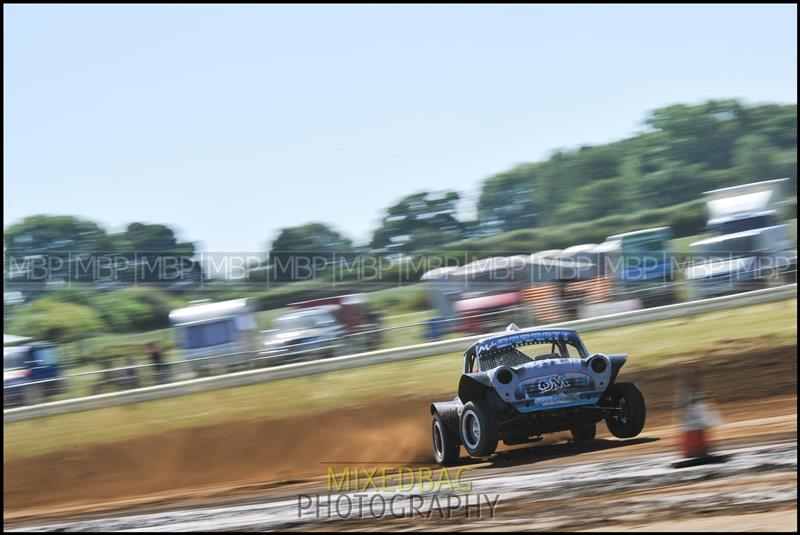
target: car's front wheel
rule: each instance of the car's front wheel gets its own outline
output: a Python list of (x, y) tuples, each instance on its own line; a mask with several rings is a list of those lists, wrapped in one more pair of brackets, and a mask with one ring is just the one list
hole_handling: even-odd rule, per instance
[(460, 417), (460, 427), (461, 441), (468, 453), (474, 457), (486, 457), (495, 452), (499, 438), (498, 422), (493, 410), (485, 400), (474, 400), (464, 405)]
[(454, 463), (459, 460), (459, 449), (460, 447), (457, 435), (454, 432), (447, 428), (438, 413), (434, 413), (432, 420), (432, 436), (434, 456), (435, 462), (444, 466)]
[(642, 431), (645, 421), (646, 411), (644, 397), (637, 387), (632, 383), (621, 382), (613, 384), (606, 393), (606, 401), (609, 407), (617, 410), (606, 418), (606, 424), (612, 435), (618, 438), (631, 438), (636, 436)]

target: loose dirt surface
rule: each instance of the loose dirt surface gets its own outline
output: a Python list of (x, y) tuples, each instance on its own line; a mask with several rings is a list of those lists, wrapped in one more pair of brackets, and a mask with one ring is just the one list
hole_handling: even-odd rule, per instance
[[(429, 404), (432, 400), (452, 398), (452, 392), (426, 399), (395, 399), (368, 406), (354, 406), (298, 420), (247, 421), (178, 430), (138, 439), (4, 462), (4, 523), (6, 527), (59, 519), (137, 512), (168, 511), (178, 508), (247, 503), (253, 500), (277, 499), (323, 489), (327, 467), (359, 464), (373, 466), (425, 465), (431, 461)], [(711, 436), (721, 447), (796, 441), (796, 345), (742, 353), (733, 348), (700, 356), (706, 390), (718, 404), (727, 422)], [(554, 435), (534, 447), (503, 448), (487, 463), (464, 463), (477, 478), (565, 466), (597, 459), (618, 463), (634, 456), (674, 452), (678, 438), (673, 406), (679, 364), (627, 373), (623, 370), (621, 379), (636, 382), (647, 398), (648, 422), (639, 439), (616, 441), (601, 431), (599, 440), (586, 444), (555, 444), (566, 437)], [(729, 485), (778, 488), (784, 493), (788, 475), (778, 470), (769, 481), (749, 481), (738, 474), (697, 496), (725, 496)], [(736, 514), (792, 509), (783, 499), (765, 503), (759, 511), (744, 505)], [(547, 528), (542, 523), (522, 522), (518, 515), (510, 514), (502, 525), (511, 529)], [(597, 509), (597, 496), (583, 498), (587, 513)], [(579, 527), (554, 521), (550, 529), (575, 529)], [(668, 520), (675, 513), (667, 510), (660, 516)], [(365, 524), (339, 526), (360, 530)], [(690, 511), (687, 522), (701, 514)], [(438, 527), (449, 529), (456, 527), (452, 522)], [(645, 522), (656, 522), (660, 517), (656, 514)], [(608, 517), (609, 527), (619, 520)], [(412, 528), (399, 521), (397, 528)], [(718, 507), (717, 515), (730, 512)], [(420, 528), (434, 526), (422, 521)], [(796, 501), (796, 474), (793, 490)]]
[[(417, 485), (413, 492), (395, 488), (343, 491), (328, 495), (319, 488), (290, 492), (240, 498), (227, 504), (184, 504), (178, 507), (75, 516), (71, 519), (32, 519), (5, 524), (6, 529), (48, 531), (163, 531), (368, 530), (391, 528), (404, 531), (541, 530), (585, 530), (595, 528), (617, 530), (677, 522), (677, 527), (715, 519), (717, 529), (740, 528), (735, 516), (769, 512), (762, 528), (772, 530), (786, 529), (786, 518), (780, 513), (796, 510), (797, 488), (797, 441), (722, 449), (726, 462), (676, 469), (671, 464), (678, 456), (665, 452), (643, 454), (634, 452), (638, 440), (622, 443), (628, 454), (605, 458), (600, 451), (583, 450), (588, 455), (566, 460), (555, 456), (542, 463), (519, 463), (512, 467), (479, 466), (461, 479), (472, 487), (455, 494), (448, 488), (437, 490)], [(570, 447), (554, 445), (546, 449)]]
[[(680, 518), (667, 521), (644, 523), (634, 523), (625, 526), (625, 531), (640, 532), (690, 532), (703, 531), (726, 532), (767, 532), (771, 531), (790, 532), (797, 532), (797, 510), (787, 510), (771, 512), (734, 515), (721, 515), (691, 518)], [(608, 528), (594, 528), (583, 531), (608, 531)]]

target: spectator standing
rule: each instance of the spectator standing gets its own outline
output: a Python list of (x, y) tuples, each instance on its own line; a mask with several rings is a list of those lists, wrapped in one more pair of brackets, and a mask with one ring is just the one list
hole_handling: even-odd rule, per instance
[(155, 342), (149, 342), (147, 345), (147, 352), (149, 355), (152, 365), (154, 366), (156, 378), (156, 382), (162, 383), (167, 381), (167, 365), (164, 363), (162, 354)]

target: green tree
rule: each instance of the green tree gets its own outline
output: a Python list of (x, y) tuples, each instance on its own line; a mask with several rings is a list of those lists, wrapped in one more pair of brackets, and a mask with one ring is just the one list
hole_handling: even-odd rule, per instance
[[(484, 181), (478, 204), (480, 235), (587, 220), (610, 211), (630, 211), (672, 205), (698, 198), (703, 191), (769, 176), (789, 176), (796, 189), (797, 160), (796, 155), (796, 105), (745, 105), (735, 100), (711, 100), (697, 105), (678, 104), (656, 109), (646, 117), (646, 130), (630, 138), (604, 145), (556, 151), (545, 161), (518, 165), (507, 171), (490, 176)], [(607, 195), (598, 195), (604, 191), (621, 196), (609, 203)]]
[(352, 244), (351, 240), (324, 223), (315, 222), (293, 227), (288, 227), (281, 229), (277, 237), (271, 244), (270, 254), (294, 252), (318, 252), (322, 253), (335, 252), (348, 253), (352, 251)]
[(762, 104), (745, 108), (744, 115), (748, 131), (764, 137), (768, 144), (779, 149), (797, 149), (797, 105)]
[(29, 336), (42, 340), (46, 340), (58, 342), (67, 342), (77, 340), (101, 332), (105, 326), (99, 315), (91, 308), (79, 304), (62, 302), (47, 298), (42, 298), (15, 310), (10, 320), (9, 327), (10, 331), (20, 335)]
[(48, 280), (60, 278), (76, 281), (91, 279), (91, 275), (79, 270), (72, 269), (79, 259), (93, 256), (99, 253), (113, 250), (113, 241), (97, 223), (88, 220), (70, 216), (35, 215), (27, 217), (20, 222), (11, 225), (4, 230), (5, 266), (6, 279), (10, 281), (37, 282), (43, 284)]
[(779, 151), (763, 136), (756, 134), (748, 134), (737, 140), (734, 151), (734, 162), (738, 175), (743, 183), (778, 178), (782, 178), (782, 172)]
[(194, 255), (195, 249), (193, 242), (179, 242), (173, 230), (168, 226), (161, 224), (150, 224), (135, 222), (129, 224), (124, 232), (115, 236), (117, 243), (117, 250), (144, 253), (167, 253), (175, 255)]
[(264, 281), (268, 279), (277, 282), (285, 282), (307, 277), (316, 277), (328, 268), (338, 255), (346, 255), (354, 252), (351, 240), (324, 223), (315, 222), (281, 229), (276, 239), (272, 242), (269, 253), (269, 262), (267, 267), (249, 271), (248, 276), (251, 281)]
[(658, 170), (645, 174), (637, 184), (637, 197), (646, 208), (659, 208), (690, 201), (699, 198), (708, 185), (704, 178), (703, 165), (685, 165), (668, 160), (664, 160), (659, 163)]
[[(63, 278), (75, 282), (95, 282), (98, 276), (114, 275), (119, 282), (163, 282), (165, 273), (169, 273), (169, 280), (185, 278), (186, 272), (195, 280), (199, 275), (199, 265), (190, 259), (194, 253), (194, 244), (190, 242), (178, 242), (173, 230), (164, 225), (156, 224), (130, 223), (123, 233), (109, 234), (95, 222), (71, 216), (36, 215), (28, 217), (8, 227), (4, 233), (4, 243), (6, 250), (6, 278), (12, 281), (30, 282), (42, 276), (49, 280)], [(140, 261), (140, 274), (134, 275), (134, 260)], [(121, 267), (116, 272), (106, 268), (113, 263)], [(122, 259), (128, 259), (128, 264), (122, 263)], [(167, 263), (170, 269), (162, 269)]]
[(136, 288), (128, 288), (117, 291), (97, 294), (92, 299), (95, 309), (98, 310), (109, 329), (114, 332), (136, 332), (168, 327), (170, 311), (180, 306), (183, 302), (172, 298), (164, 292), (151, 288), (138, 287)]
[(382, 220), (382, 226), (373, 233), (371, 248), (379, 250), (409, 251), (436, 246), (462, 238), (464, 225), (457, 219), (457, 204), (460, 198), (456, 191), (432, 192), (424, 191), (407, 196), (388, 208)]
[(625, 184), (619, 177), (611, 179), (596, 180), (579, 188), (574, 192), (571, 200), (559, 206), (555, 214), (555, 219), (562, 222), (583, 221), (602, 218), (613, 214), (627, 211)]
[(113, 241), (97, 223), (84, 219), (72, 216), (33, 215), (25, 218), (20, 222), (10, 225), (4, 232), (4, 243), (7, 255), (17, 257), (56, 252), (91, 253), (113, 249)]
[(744, 133), (743, 108), (740, 102), (733, 100), (711, 100), (698, 106), (674, 105), (655, 110), (646, 121), (649, 126), (666, 134), (663, 139), (669, 151), (670, 160), (692, 164), (702, 163), (710, 168), (717, 169), (730, 167), (733, 148), (736, 139)]
[(517, 229), (532, 227), (536, 225), (538, 212), (535, 190), (536, 184), (536, 164), (524, 164), (516, 167), (506, 172), (491, 176), (484, 181), (478, 202), (478, 216), (481, 226), (505, 232)]
[(195, 249), (194, 242), (179, 242), (173, 229), (163, 224), (149, 224), (138, 222), (129, 223), (124, 232), (114, 235), (115, 245), (115, 253), (127, 259), (130, 263), (130, 269), (122, 270), (118, 273), (119, 278), (127, 282), (169, 283), (188, 280), (197, 282), (201, 276), (200, 264), (193, 260)]

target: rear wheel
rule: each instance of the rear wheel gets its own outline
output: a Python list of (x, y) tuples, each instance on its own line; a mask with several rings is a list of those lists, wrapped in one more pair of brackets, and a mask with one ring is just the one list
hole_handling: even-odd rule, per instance
[(574, 442), (582, 442), (594, 440), (596, 436), (596, 425), (595, 423), (578, 427), (573, 427), (571, 430), (572, 438)]
[(494, 412), (485, 400), (475, 400), (464, 405), (460, 418), (460, 425), (461, 441), (468, 453), (474, 457), (486, 457), (495, 452), (499, 438), (498, 424)]
[(459, 449), (460, 447), (457, 435), (447, 428), (438, 413), (434, 413), (432, 420), (432, 434), (434, 457), (436, 462), (442, 465), (449, 465), (459, 460)]
[(631, 438), (637, 436), (644, 427), (646, 413), (644, 397), (637, 387), (632, 383), (623, 382), (612, 385), (607, 392), (606, 402), (610, 408), (619, 408), (619, 411), (607, 417), (606, 423), (609, 430), (616, 438)]

